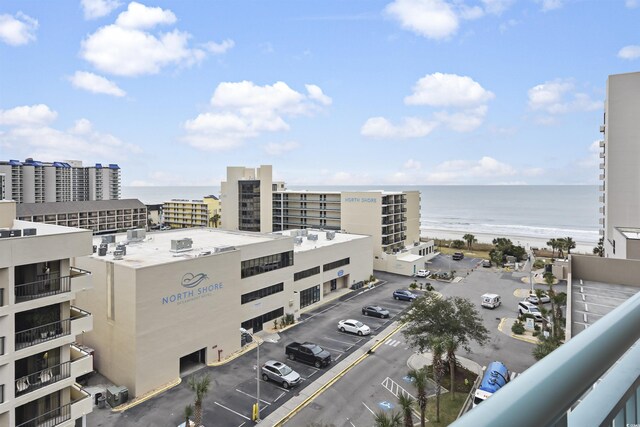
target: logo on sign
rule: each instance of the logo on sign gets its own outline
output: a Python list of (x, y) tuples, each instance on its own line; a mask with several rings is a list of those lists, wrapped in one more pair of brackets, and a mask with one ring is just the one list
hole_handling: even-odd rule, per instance
[(337, 273), (338, 278), (339, 277), (342, 277), (344, 275), (344, 271), (343, 270), (339, 270)]
[(193, 288), (197, 286), (203, 281), (209, 277), (204, 273), (200, 273), (195, 275), (192, 273), (187, 273), (183, 276), (181, 285), (186, 288)]

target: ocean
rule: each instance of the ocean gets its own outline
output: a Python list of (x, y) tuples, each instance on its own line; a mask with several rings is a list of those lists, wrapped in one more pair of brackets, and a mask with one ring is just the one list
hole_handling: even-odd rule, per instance
[[(417, 190), (421, 192), (421, 230), (429, 230), (430, 235), (441, 231), (446, 234), (457, 232), (511, 236), (526, 238), (545, 239), (571, 236), (576, 241), (591, 244), (597, 243), (599, 226), (598, 197), (599, 193), (597, 185), (554, 186), (508, 186), (301, 186), (287, 186), (291, 189), (358, 191), (385, 189), (389, 191), (406, 190)], [(199, 199), (208, 194), (219, 195), (220, 187), (126, 187), (122, 187), (122, 198), (136, 198), (147, 204), (161, 203), (173, 198)]]

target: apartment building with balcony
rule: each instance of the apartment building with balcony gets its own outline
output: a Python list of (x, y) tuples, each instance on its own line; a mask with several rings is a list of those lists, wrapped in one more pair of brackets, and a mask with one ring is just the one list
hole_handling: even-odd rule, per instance
[(147, 228), (147, 207), (137, 199), (123, 199), (121, 200), (110, 200), (75, 202), (41, 203), (23, 203), (16, 206), (17, 213), (19, 220), (73, 227), (77, 227), (90, 230), (97, 234), (111, 233), (134, 228)]
[(23, 427), (39, 426), (56, 427), (70, 427), (84, 424), (84, 416), (92, 410), (92, 396), (76, 383), (76, 378), (93, 371), (93, 356), (74, 344), (80, 335), (92, 329), (93, 319), (91, 314), (71, 304), (77, 295), (92, 286), (91, 273), (75, 266), (75, 259), (92, 253), (92, 233), (87, 230), (16, 220), (16, 203), (12, 201), (0, 201), (0, 425)]
[(5, 198), (21, 203), (42, 203), (99, 200), (116, 200), (120, 198), (121, 190), (121, 178), (120, 167), (116, 164), (110, 164), (106, 166), (99, 164), (84, 168), (81, 161), (65, 161), (43, 162), (29, 158), (24, 161), (14, 160), (0, 161), (0, 173), (5, 175), (6, 194)]
[(227, 179), (221, 183), (221, 202), (225, 210), (224, 229), (229, 230), (265, 232), (273, 231), (272, 222), (272, 195), (274, 184), (272, 180), (272, 165), (262, 165), (258, 168), (232, 167), (227, 167)]
[[(172, 228), (211, 227), (215, 228), (220, 227), (221, 223), (220, 219), (221, 215), (220, 199), (215, 196), (211, 195), (205, 197), (201, 200), (174, 199), (164, 203), (162, 208), (163, 216), (163, 225)], [(213, 215), (218, 215), (218, 222), (214, 224)]]
[(0, 200), (2, 200), (6, 199), (6, 177), (4, 173), (0, 173)]

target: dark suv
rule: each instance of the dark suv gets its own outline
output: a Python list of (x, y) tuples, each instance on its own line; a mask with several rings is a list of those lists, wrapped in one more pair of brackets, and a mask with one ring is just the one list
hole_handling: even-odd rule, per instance
[(452, 257), (453, 260), (462, 260), (464, 258), (464, 254), (461, 252), (455, 252)]
[(393, 298), (397, 300), (399, 300), (414, 301), (417, 297), (417, 295), (408, 290), (404, 290), (400, 289), (393, 292)]

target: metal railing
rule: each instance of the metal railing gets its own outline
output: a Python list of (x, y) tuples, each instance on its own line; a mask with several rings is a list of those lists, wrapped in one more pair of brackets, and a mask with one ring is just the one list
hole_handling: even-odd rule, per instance
[(17, 424), (16, 427), (53, 427), (66, 421), (71, 418), (71, 403), (70, 403), (54, 409), (20, 424)]
[(70, 377), (70, 361), (50, 367), (19, 378), (15, 380), (16, 388), (16, 396), (19, 396), (57, 382)]
[(14, 290), (16, 303), (22, 302), (62, 293), (70, 292), (71, 287), (70, 276), (64, 276), (62, 277), (56, 277), (46, 278), (36, 281), (18, 285), (15, 285)]
[(640, 338), (640, 296), (639, 292), (534, 365), (478, 406), (450, 425), (457, 427), (496, 425), (527, 427), (554, 426), (614, 426), (638, 423), (638, 406), (634, 402), (640, 394), (638, 390), (640, 383), (640, 343), (632, 347)]
[(58, 338), (70, 334), (70, 325), (71, 319), (66, 319), (59, 321), (17, 332), (15, 335), (15, 348), (18, 350)]
[(91, 313), (90, 313), (75, 306), (70, 306), (70, 314), (71, 320), (72, 320), (84, 317), (91, 316)]

